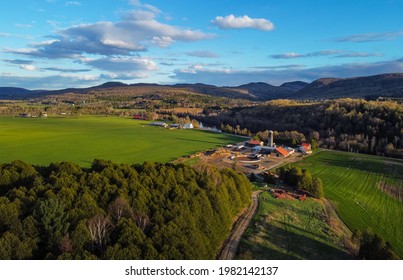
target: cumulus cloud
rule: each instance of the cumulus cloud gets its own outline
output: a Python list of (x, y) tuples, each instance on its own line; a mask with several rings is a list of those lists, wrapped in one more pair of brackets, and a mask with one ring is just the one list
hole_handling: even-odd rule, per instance
[(150, 44), (160, 47), (167, 47), (177, 41), (189, 42), (210, 39), (216, 35), (197, 30), (169, 25), (160, 22), (156, 19), (158, 11), (155, 7), (142, 4), (138, 1), (132, 1), (132, 4), (139, 5), (148, 9), (146, 10), (137, 10), (125, 13), (120, 21), (114, 22), (107, 21), (88, 24), (82, 24), (60, 30), (54, 35), (54, 39), (47, 41), (34, 44), (28, 49), (9, 49), (8, 52), (48, 58), (75, 58), (82, 55), (91, 54), (111, 56), (112, 55), (130, 55), (133, 53), (146, 51)]
[(274, 24), (270, 21), (266, 19), (262, 18), (251, 18), (246, 15), (237, 17), (232, 14), (224, 17), (218, 15), (214, 20), (210, 21), (215, 25), (222, 29), (243, 29), (247, 28), (252, 29), (257, 29), (263, 31), (270, 31), (275, 28)]

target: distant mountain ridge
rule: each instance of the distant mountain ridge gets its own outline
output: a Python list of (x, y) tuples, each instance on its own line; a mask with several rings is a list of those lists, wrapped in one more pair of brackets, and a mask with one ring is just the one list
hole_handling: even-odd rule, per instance
[(58, 90), (31, 90), (15, 87), (0, 87), (0, 99), (25, 99), (68, 93), (78, 93), (82, 94), (99, 90), (123, 88), (130, 91), (142, 87), (164, 88), (175, 89), (217, 97), (236, 98), (257, 101), (262, 101), (276, 99), (328, 99), (349, 97), (353, 98), (376, 97), (382, 96), (391, 97), (403, 97), (403, 73), (391, 73), (371, 76), (350, 78), (321, 78), (316, 80), (309, 84), (301, 81), (288, 82), (279, 86), (275, 86), (262, 82), (254, 82), (234, 87), (225, 86), (221, 87), (212, 85), (198, 83), (194, 84), (186, 84), (164, 85), (143, 83), (135, 84), (127, 84), (119, 82), (108, 82), (97, 86), (86, 88), (70, 88)]
[(354, 98), (373, 97), (385, 96), (392, 97), (403, 97), (403, 73), (392, 73), (390, 74), (384, 74), (371, 76), (339, 79), (340, 78), (322, 78), (315, 81), (298, 91), (299, 99), (337, 98), (350, 97)]

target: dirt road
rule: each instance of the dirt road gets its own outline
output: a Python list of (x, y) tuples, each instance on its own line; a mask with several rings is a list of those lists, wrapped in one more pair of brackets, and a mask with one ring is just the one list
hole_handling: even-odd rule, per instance
[(252, 202), (250, 206), (246, 210), (238, 219), (234, 224), (230, 234), (226, 241), (224, 242), (222, 247), (217, 255), (217, 259), (222, 260), (229, 260), (233, 259), (235, 255), (241, 238), (244, 232), (248, 226), (252, 218), (256, 212), (258, 205), (258, 196), (263, 191), (259, 190), (252, 193)]

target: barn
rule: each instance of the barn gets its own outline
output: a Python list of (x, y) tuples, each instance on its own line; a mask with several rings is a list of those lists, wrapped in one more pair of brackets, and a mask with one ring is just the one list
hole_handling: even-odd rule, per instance
[(254, 147), (263, 146), (264, 143), (263, 142), (259, 140), (254, 140), (253, 139), (249, 140), (246, 144), (247, 147)]
[(291, 155), (290, 152), (285, 149), (286, 148), (280, 147), (276, 147), (276, 149), (270, 154), (273, 156), (285, 158)]

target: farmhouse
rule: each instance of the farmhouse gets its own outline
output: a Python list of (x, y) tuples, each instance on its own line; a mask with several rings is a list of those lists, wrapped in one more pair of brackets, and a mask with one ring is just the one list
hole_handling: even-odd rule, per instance
[(290, 152), (288, 152), (285, 148), (281, 147), (277, 147), (271, 154), (273, 156), (285, 158), (291, 155)]

